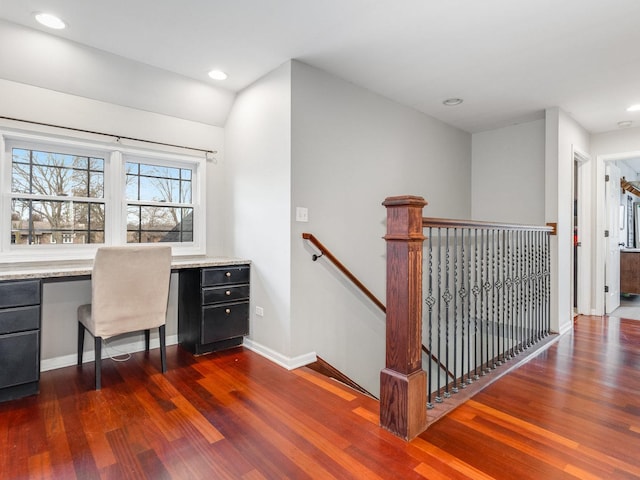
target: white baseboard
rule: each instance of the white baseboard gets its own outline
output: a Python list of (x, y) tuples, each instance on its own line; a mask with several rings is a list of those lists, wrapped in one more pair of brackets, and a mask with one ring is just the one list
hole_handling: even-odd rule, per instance
[[(40, 367), (41, 372), (74, 365), (77, 365), (77, 353), (42, 360)], [(116, 355), (123, 353), (133, 353), (145, 350), (144, 339), (139, 341), (118, 345)], [(95, 359), (95, 354), (94, 349), (83, 353), (83, 363), (93, 362)], [(171, 335), (166, 337), (166, 345), (174, 345), (178, 343), (178, 335)], [(159, 341), (156, 337), (150, 340), (150, 348), (159, 348)], [(109, 352), (103, 345), (102, 354), (102, 358), (109, 358)]]
[(243, 342), (243, 346), (288, 370), (292, 370), (309, 364), (315, 362), (317, 359), (315, 351), (295, 357), (287, 357), (273, 350), (250, 339), (245, 338)]
[(573, 330), (573, 321), (572, 321), (565, 323), (559, 330), (559, 335), (562, 335), (572, 330)]

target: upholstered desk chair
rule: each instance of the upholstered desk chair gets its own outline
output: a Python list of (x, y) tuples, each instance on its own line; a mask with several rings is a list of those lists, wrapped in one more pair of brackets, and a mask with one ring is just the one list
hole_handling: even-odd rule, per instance
[(117, 335), (145, 330), (145, 349), (149, 350), (150, 329), (159, 328), (161, 363), (162, 372), (166, 373), (166, 358), (165, 327), (171, 267), (171, 247), (159, 245), (143, 246), (101, 247), (97, 251), (92, 272), (92, 303), (78, 306), (78, 366), (82, 365), (85, 329), (89, 331), (94, 338), (95, 346), (95, 390), (101, 389), (101, 365), (102, 339), (108, 339)]

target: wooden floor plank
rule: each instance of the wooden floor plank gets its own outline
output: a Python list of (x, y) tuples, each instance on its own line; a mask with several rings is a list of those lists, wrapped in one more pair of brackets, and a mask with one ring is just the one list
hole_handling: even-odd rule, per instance
[(102, 391), (94, 391), (92, 363), (42, 373), (40, 395), (0, 404), (0, 478), (10, 480), (39, 478), (62, 479), (186, 479), (211, 478), (255, 480), (337, 478), (342, 479), (518, 479), (640, 479), (640, 371), (640, 322), (603, 317), (578, 317), (574, 329), (530, 361), (505, 375), (437, 422), (415, 440), (407, 444), (379, 427), (379, 406), (377, 401), (306, 368), (290, 372), (243, 348), (195, 357), (175, 346), (167, 348), (168, 373), (159, 374), (157, 352), (135, 354), (130, 361), (118, 364), (105, 359)]

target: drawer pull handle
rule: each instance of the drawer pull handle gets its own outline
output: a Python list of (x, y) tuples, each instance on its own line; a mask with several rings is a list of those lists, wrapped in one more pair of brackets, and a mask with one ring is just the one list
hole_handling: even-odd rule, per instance
[(227, 308), (225, 311), (225, 312), (228, 316), (231, 312), (231, 310)]
[(231, 277), (231, 272), (226, 272), (226, 277)]
[(231, 294), (231, 291), (229, 290), (228, 290), (224, 293), (228, 296), (232, 295)]

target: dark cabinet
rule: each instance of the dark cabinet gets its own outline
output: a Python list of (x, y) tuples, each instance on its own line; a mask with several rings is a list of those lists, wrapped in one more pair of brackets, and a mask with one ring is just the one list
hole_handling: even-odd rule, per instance
[(39, 389), (40, 361), (41, 290), (41, 280), (0, 281), (0, 401), (10, 400), (37, 393)]
[(183, 270), (179, 271), (178, 339), (181, 346), (194, 354), (200, 354), (228, 348), (242, 344), (243, 336), (249, 334), (250, 265), (233, 265), (231, 266), (211, 267)]

